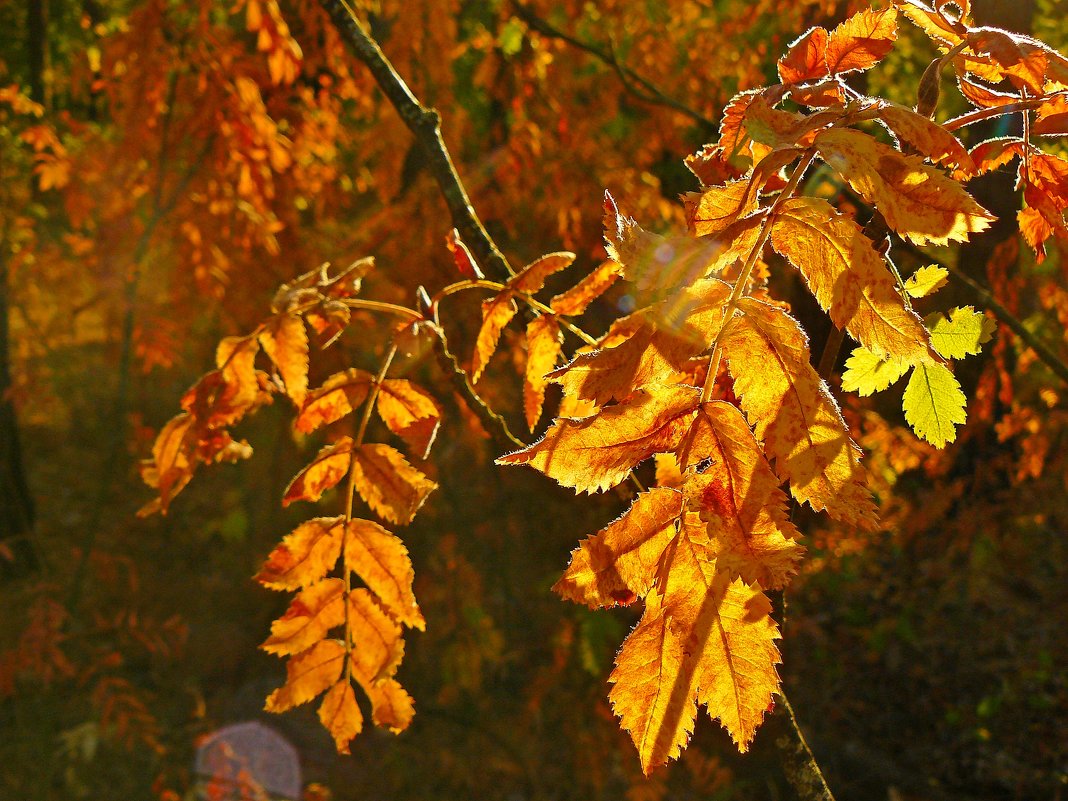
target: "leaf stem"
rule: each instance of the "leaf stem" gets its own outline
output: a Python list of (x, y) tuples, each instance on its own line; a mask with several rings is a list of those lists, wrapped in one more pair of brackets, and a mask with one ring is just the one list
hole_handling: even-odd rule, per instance
[(417, 321), (424, 319), (423, 315), (417, 311), (413, 309), (395, 304), (358, 298), (351, 298), (342, 301), (347, 307), (352, 308), (387, 313)]
[(981, 109), (967, 113), (945, 123), (941, 126), (948, 131), (953, 131), (984, 120), (1000, 116), (1026, 111), (1040, 107), (1044, 103), (1056, 96), (1063, 96), (1064, 92), (1060, 92), (1025, 99), (1019, 102), (988, 108)]

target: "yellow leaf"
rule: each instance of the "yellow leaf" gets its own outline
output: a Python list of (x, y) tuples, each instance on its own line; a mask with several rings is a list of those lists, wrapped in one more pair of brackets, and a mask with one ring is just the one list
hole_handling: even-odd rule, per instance
[(396, 734), (408, 727), (414, 715), (414, 706), (411, 698), (396, 680), (391, 678), (375, 682), (367, 682), (361, 681), (361, 685), (371, 701), (373, 722), (378, 726), (387, 728)]
[(488, 364), (497, 347), (503, 330), (516, 313), (517, 308), (510, 291), (505, 291), (482, 303), (482, 322), (477, 338), (471, 368), (471, 382), (477, 382)]
[(339, 579), (328, 578), (310, 586), (298, 593), (283, 616), (272, 623), (270, 637), (260, 646), (268, 652), (279, 655), (287, 655), (302, 652), (324, 638), (329, 629), (342, 624), (345, 618), (345, 584)]
[(717, 569), (750, 584), (759, 583), (764, 588), (781, 589), (796, 570), (805, 550), (796, 540), (800, 535), (788, 518), (786, 511), (787, 499), (751, 430), (737, 407), (721, 401), (702, 404), (697, 417), (706, 433), (699, 451), (712, 463), (704, 473), (687, 474), (683, 488), (688, 509), (698, 513), (706, 526)]
[(638, 495), (627, 512), (598, 533), (587, 538), (573, 551), (569, 567), (552, 588), (563, 598), (595, 608), (628, 604), (645, 595), (651, 588), (657, 572), (658, 561), (676, 532), (675, 523), (683, 511), (683, 496), (679, 491), (668, 488), (657, 488)]
[(838, 75), (850, 72), (870, 69), (890, 52), (897, 37), (896, 11), (893, 7), (882, 10), (869, 10), (858, 13), (841, 23), (830, 33), (826, 50), (826, 61), (831, 74)]
[(429, 494), (438, 486), (405, 460), (401, 453), (388, 445), (380, 444), (363, 444), (354, 451), (353, 466), (356, 489), (376, 514), (393, 523), (406, 524), (410, 522)]
[(728, 182), (724, 185), (707, 187), (701, 192), (686, 193), (683, 198), (689, 230), (696, 236), (717, 235), (738, 219), (747, 215), (757, 208), (756, 190), (746, 178)]
[(975, 173), (975, 165), (971, 156), (956, 137), (940, 125), (911, 109), (894, 103), (880, 102), (879, 117), (899, 139), (914, 147), (917, 151), (932, 161), (961, 171), (964, 176)]
[(575, 254), (568, 252), (556, 252), (541, 257), (525, 267), (508, 281), (508, 286), (515, 291), (531, 294), (538, 292), (542, 287), (547, 277), (569, 266), (575, 260)]
[(309, 365), (307, 332), (302, 318), (294, 313), (273, 318), (269, 324), (259, 335), (259, 342), (265, 352), (275, 365), (283, 381), (288, 396), (299, 407), (303, 404), (308, 386), (308, 373)]
[(287, 679), (284, 685), (270, 694), (266, 700), (265, 709), (270, 712), (279, 713), (312, 700), (333, 685), (341, 674), (345, 657), (345, 647), (341, 641), (330, 639), (320, 641), (307, 650), (290, 658), (287, 664)]
[(414, 456), (419, 459), (426, 459), (440, 426), (441, 408), (430, 393), (406, 379), (384, 379), (377, 400), (378, 413), (391, 431), (402, 438), (412, 450)]
[(272, 551), (255, 579), (265, 586), (277, 590), (294, 590), (312, 585), (322, 579), (334, 566), (341, 551), (342, 517), (315, 518), (302, 524), (284, 538), (282, 542)]
[(861, 346), (854, 350), (845, 363), (845, 370), (842, 375), (842, 390), (856, 392), (862, 396), (868, 396), (886, 389), (903, 376), (909, 369), (909, 363), (901, 359), (883, 359)]
[(334, 685), (324, 698), (318, 713), (320, 721), (334, 739), (337, 751), (341, 754), (350, 754), (349, 743), (362, 730), (363, 720), (362, 714), (358, 706), (352, 686), (348, 679), (343, 679)]
[(966, 421), (966, 398), (953, 374), (943, 365), (920, 365), (915, 368), (906, 388), (903, 398), (903, 408), (906, 419), (917, 435), (939, 448), (956, 439), (956, 426)]
[(777, 473), (790, 481), (791, 494), (801, 502), (808, 502), (818, 511), (825, 509), (832, 518), (870, 529), (876, 525), (875, 509), (860, 462), (861, 451), (851, 438), (835, 401), (811, 365), (807, 339), (795, 320), (779, 309), (748, 297), (738, 303), (744, 315), (735, 319), (721, 342), (741, 405), (770, 459), (774, 459)]
[(404, 642), (401, 636), (401, 627), (375, 602), (369, 590), (360, 588), (352, 591), (349, 596), (349, 610), (348, 625), (352, 641), (355, 645), (351, 658), (352, 673), (363, 682), (371, 683), (394, 674), (404, 654)]
[(348, 369), (331, 375), (322, 386), (308, 394), (295, 424), (298, 431), (309, 433), (326, 424), (332, 423), (351, 413), (365, 401), (374, 377), (364, 370)]
[(911, 297), (918, 298), (925, 297), (937, 291), (947, 283), (949, 274), (946, 268), (935, 265), (928, 265), (918, 268), (905, 282), (905, 290)]
[(335, 486), (347, 472), (350, 464), (353, 445), (352, 439), (346, 436), (341, 438), (336, 442), (321, 449), (313, 461), (293, 478), (286, 490), (282, 502), (284, 507), (297, 500), (317, 501), (325, 491)]
[(541, 416), (547, 382), (547, 375), (555, 366), (561, 350), (563, 338), (557, 318), (553, 315), (542, 314), (534, 318), (527, 326), (527, 356), (523, 392), (525, 417), (529, 428), (532, 432)]
[(408, 553), (401, 540), (378, 524), (370, 520), (354, 519), (348, 524), (344, 549), (346, 569), (356, 573), (394, 616), (404, 624), (423, 630), (425, 622), (417, 604), (412, 589), (414, 573)]
[(552, 298), (550, 306), (555, 313), (565, 316), (575, 316), (583, 314), (592, 301), (599, 297), (618, 280), (621, 275), (621, 268), (618, 263), (612, 260), (606, 260), (580, 282), (570, 289)]
[(209, 377), (205, 375), (203, 390), (208, 397), (198, 397), (195, 391), (183, 398), (183, 407), (193, 412), (192, 404), (198, 401), (205, 405), (210, 399), (210, 421), (207, 414), (198, 410), (197, 417), (214, 426), (226, 426), (234, 424), (255, 407), (267, 400), (266, 394), (261, 388), (259, 380), (260, 372), (254, 368), (255, 357), (259, 350), (259, 346), (253, 337), (226, 337), (220, 343), (216, 352), (218, 372), (214, 374), (221, 383), (221, 389)]
[(985, 230), (995, 218), (983, 208), (957, 183), (924, 163), (917, 156), (907, 156), (859, 131), (839, 128), (820, 132), (815, 141), (824, 160), (839, 173), (852, 188), (881, 211), (890, 227), (914, 243), (946, 245), (951, 241), (967, 241), (969, 234)]
[(688, 425), (692, 411), (698, 403), (700, 391), (696, 387), (674, 386), (639, 392), (620, 404), (610, 407), (593, 417), (580, 420), (558, 419), (537, 443), (497, 459), (498, 464), (528, 464), (577, 492), (595, 492), (610, 488), (623, 480), (637, 464), (656, 453), (674, 450)]
[(854, 221), (838, 213), (825, 200), (801, 196), (785, 202), (774, 222), (771, 235), (773, 246), (800, 270), (813, 294), (838, 328), (844, 327), (850, 335), (873, 353), (901, 358), (913, 363), (923, 361), (936, 363), (941, 360), (931, 347), (928, 333), (921, 320), (905, 303), (883, 259), (873, 248), (871, 242)]
[(968, 306), (951, 309), (947, 315), (936, 313), (928, 316), (925, 321), (930, 329), (932, 342), (938, 353), (947, 358), (958, 359), (981, 352), (981, 346), (991, 339), (996, 328), (995, 322), (979, 311)]

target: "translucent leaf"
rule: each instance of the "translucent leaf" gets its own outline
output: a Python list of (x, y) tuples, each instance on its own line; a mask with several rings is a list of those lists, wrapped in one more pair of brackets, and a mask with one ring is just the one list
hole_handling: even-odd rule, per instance
[(425, 628), (425, 622), (417, 604), (412, 588), (414, 572), (407, 550), (401, 540), (378, 524), (370, 520), (354, 519), (349, 523), (346, 533), (344, 550), (346, 567), (361, 578), (389, 612), (406, 625), (421, 629)]
[(829, 72), (826, 56), (826, 51), (829, 33), (825, 28), (816, 26), (812, 28), (792, 42), (786, 55), (777, 62), (778, 73), (783, 84), (799, 83), (826, 76)]
[(271, 552), (255, 579), (265, 586), (277, 590), (295, 590), (319, 582), (335, 565), (341, 550), (343, 517), (315, 518), (302, 524), (284, 538), (282, 542)]
[(589, 305), (615, 283), (622, 274), (622, 270), (618, 263), (613, 260), (605, 260), (597, 268), (572, 288), (552, 298), (550, 306), (555, 313), (566, 316), (577, 316), (585, 312)]
[(325, 491), (337, 485), (349, 469), (353, 443), (352, 439), (346, 436), (341, 438), (336, 442), (321, 449), (313, 461), (296, 475), (286, 489), (282, 503), (284, 507), (298, 500), (317, 501)]
[(975, 167), (972, 157), (955, 136), (940, 125), (911, 109), (892, 103), (880, 103), (879, 116), (900, 140), (907, 143), (924, 156), (934, 162), (960, 170), (965, 176), (974, 173)]
[(525, 267), (507, 282), (509, 287), (515, 291), (531, 294), (538, 292), (542, 287), (547, 277), (566, 268), (572, 264), (576, 254), (568, 252), (555, 252), (541, 257)]
[(272, 623), (270, 637), (260, 646), (268, 652), (279, 655), (287, 655), (300, 653), (323, 639), (331, 628), (341, 625), (345, 618), (345, 584), (340, 579), (328, 578), (310, 586), (298, 593), (282, 616)]
[(953, 374), (943, 365), (920, 365), (915, 368), (906, 388), (903, 398), (903, 408), (906, 419), (917, 435), (939, 448), (956, 439), (956, 426), (966, 421), (966, 398)]
[(412, 699), (396, 680), (391, 678), (376, 682), (368, 683), (361, 681), (361, 685), (371, 701), (373, 722), (378, 726), (387, 728), (396, 734), (408, 727), (414, 715), (414, 707)]
[(401, 453), (388, 445), (380, 444), (363, 444), (353, 452), (353, 469), (356, 489), (375, 513), (390, 522), (404, 525), (410, 522), (429, 494), (438, 486), (406, 461)]
[(373, 377), (369, 372), (358, 369), (348, 369), (329, 376), (322, 386), (309, 393), (295, 422), (296, 429), (304, 433), (310, 433), (323, 425), (332, 423), (351, 413), (364, 402), (373, 382)]
[(985, 315), (969, 306), (951, 309), (946, 316), (937, 312), (925, 318), (931, 333), (931, 338), (936, 350), (945, 358), (956, 359), (980, 353), (982, 345), (991, 339), (996, 328), (996, 323)]
[(528, 323), (526, 334), (527, 340), (527, 353), (523, 391), (524, 413), (529, 428), (532, 432), (541, 416), (548, 376), (556, 365), (562, 346), (563, 338), (559, 323), (555, 316), (543, 314), (536, 317)]
[(946, 268), (936, 265), (928, 265), (918, 268), (905, 282), (905, 290), (911, 297), (918, 298), (929, 296), (944, 286), (948, 281), (949, 273)]
[(826, 49), (826, 62), (831, 73), (837, 75), (869, 69), (883, 59), (892, 49), (897, 36), (897, 25), (896, 10), (892, 8), (881, 10), (870, 10), (859, 12), (838, 25), (830, 34)]
[(417, 459), (426, 459), (439, 430), (442, 413), (439, 404), (429, 392), (405, 379), (385, 379), (381, 385), (376, 404), (379, 415), (393, 433), (401, 437)]
[(303, 404), (308, 386), (308, 373), (309, 365), (307, 332), (302, 318), (294, 313), (273, 318), (267, 326), (259, 335), (259, 342), (265, 352), (274, 364), (283, 381), (287, 395), (299, 407)]
[(320, 641), (307, 650), (290, 658), (287, 664), (287, 679), (284, 685), (270, 694), (266, 700), (265, 709), (270, 712), (279, 713), (312, 700), (333, 685), (340, 678), (345, 656), (345, 649), (343, 643), (337, 640), (330, 639)]
[(349, 596), (348, 624), (352, 642), (356, 645), (351, 656), (353, 674), (368, 684), (393, 676), (404, 654), (404, 642), (401, 636), (401, 628), (375, 601), (368, 590), (359, 588), (352, 591)]
[(895, 358), (883, 359), (861, 346), (855, 349), (845, 363), (845, 370), (842, 375), (842, 390), (856, 392), (862, 396), (868, 396), (886, 389), (903, 376), (911, 366), (907, 361)]
[(745, 216), (757, 208), (757, 198), (749, 180), (743, 179), (729, 182), (724, 185), (706, 187), (702, 192), (686, 193), (683, 198), (689, 230), (696, 236), (703, 236), (721, 233), (740, 218)]
[(349, 743), (362, 731), (363, 717), (357, 703), (351, 682), (347, 679), (343, 679), (334, 685), (324, 698), (318, 713), (320, 721), (334, 739), (337, 751), (341, 754), (350, 754)]
[(476, 341), (471, 370), (472, 381), (477, 383), (497, 348), (503, 330), (518, 311), (510, 291), (505, 291), (482, 303), (482, 323)]

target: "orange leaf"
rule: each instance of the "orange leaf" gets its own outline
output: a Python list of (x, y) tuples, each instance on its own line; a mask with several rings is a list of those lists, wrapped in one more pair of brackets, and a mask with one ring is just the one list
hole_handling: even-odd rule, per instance
[(554, 252), (541, 257), (525, 267), (516, 275), (508, 280), (508, 286), (515, 291), (531, 294), (538, 292), (542, 287), (546, 278), (551, 275), (564, 269), (572, 264), (576, 254), (568, 252)]
[(482, 323), (476, 341), (471, 370), (471, 381), (477, 383), (490, 359), (496, 350), (503, 330), (516, 313), (517, 308), (510, 291), (505, 291), (482, 303)]
[(397, 450), (385, 444), (363, 444), (353, 452), (353, 469), (356, 489), (376, 514), (393, 523), (406, 524), (410, 522), (427, 497), (437, 486), (418, 470), (409, 464)]
[(425, 628), (425, 622), (417, 604), (412, 589), (414, 573), (408, 553), (401, 540), (378, 524), (370, 520), (354, 519), (348, 525), (345, 540), (345, 564), (347, 569), (357, 574), (378, 597), (387, 610), (403, 623), (421, 630)]
[(287, 487), (282, 502), (284, 507), (297, 500), (317, 501), (325, 491), (339, 483), (349, 469), (353, 447), (353, 440), (345, 435), (336, 442), (321, 449), (313, 461), (296, 475)]
[(906, 142), (931, 161), (961, 170), (964, 175), (969, 175), (974, 172), (975, 166), (968, 152), (954, 135), (935, 122), (909, 108), (891, 103), (885, 103), (880, 109), (879, 116), (900, 140)]
[(352, 673), (362, 682), (370, 683), (393, 676), (404, 654), (404, 642), (401, 636), (401, 628), (375, 601), (368, 590), (360, 588), (352, 591), (349, 596), (349, 612), (348, 623), (352, 642), (356, 645), (351, 656)]
[(483, 279), (484, 277), (468, 247), (462, 240), (457, 229), (453, 228), (446, 237), (446, 244), (453, 256), (454, 263), (458, 271), (463, 277), (471, 279)]
[(676, 532), (675, 522), (683, 514), (683, 495), (674, 489), (657, 488), (638, 495), (627, 512), (596, 534), (587, 538), (573, 551), (570, 565), (552, 589), (562, 597), (593, 608), (629, 604), (647, 594), (653, 585), (658, 569), (658, 561)]
[(282, 542), (272, 551), (255, 579), (265, 586), (277, 590), (294, 590), (311, 585), (321, 580), (334, 566), (341, 551), (342, 517), (315, 518), (302, 524), (284, 538)]
[(675, 386), (640, 391), (620, 404), (610, 407), (593, 417), (582, 420), (558, 419), (537, 443), (497, 459), (497, 464), (527, 464), (577, 492), (595, 492), (610, 488), (623, 481), (635, 466), (655, 453), (674, 450), (686, 428), (701, 391), (693, 387)]
[(858, 131), (838, 128), (822, 132), (815, 141), (824, 160), (844, 178), (852, 188), (880, 210), (891, 228), (917, 244), (947, 244), (951, 241), (966, 241), (969, 234), (985, 230), (995, 218), (978, 204), (959, 184), (926, 165), (918, 157), (905, 155)]
[(345, 584), (341, 579), (328, 578), (308, 587), (296, 595), (284, 615), (273, 622), (271, 628), (271, 636), (260, 646), (268, 652), (279, 655), (287, 655), (301, 652), (322, 640), (330, 629), (342, 624), (345, 619)]
[(797, 83), (823, 77), (829, 74), (826, 56), (828, 32), (825, 28), (816, 26), (810, 29), (791, 43), (788, 52), (778, 63), (778, 73), (783, 84)]
[(870, 69), (890, 52), (897, 37), (897, 11), (891, 7), (883, 10), (871, 10), (859, 12), (843, 22), (830, 33), (826, 50), (826, 60), (831, 74), (838, 75), (850, 72)]
[(744, 314), (728, 328), (721, 342), (741, 405), (770, 459), (774, 459), (777, 473), (790, 481), (790, 491), (799, 502), (809, 502), (817, 511), (825, 509), (832, 518), (870, 529), (876, 525), (875, 509), (860, 462), (861, 450), (852, 440), (835, 401), (811, 365), (807, 339), (795, 320), (779, 309), (748, 297), (738, 303)]
[(441, 410), (436, 400), (425, 390), (405, 379), (384, 379), (377, 400), (377, 411), (389, 429), (404, 440), (418, 459), (426, 459), (440, 426)]
[(550, 305), (554, 312), (560, 315), (569, 316), (576, 316), (584, 313), (592, 301), (601, 296), (607, 289), (611, 287), (622, 274), (622, 269), (618, 263), (612, 260), (605, 260), (597, 268), (572, 288), (552, 298)]
[(159, 510), (166, 513), (169, 503), (191, 479), (196, 466), (191, 458), (189, 436), (194, 419), (189, 413), (183, 413), (171, 419), (160, 431), (153, 445), (153, 459), (142, 467), (142, 477), (146, 484), (158, 491), (159, 499)]
[(270, 712), (279, 713), (312, 700), (331, 686), (338, 680), (344, 664), (345, 652), (344, 644), (337, 640), (330, 639), (320, 641), (307, 650), (290, 658), (287, 664), (287, 679), (284, 685), (270, 694), (266, 700), (265, 709)]
[(358, 369), (348, 369), (331, 375), (321, 387), (309, 393), (295, 423), (296, 429), (304, 433), (309, 433), (323, 425), (332, 423), (351, 413), (363, 403), (373, 382), (373, 376), (366, 371)]
[(339, 754), (350, 754), (349, 743), (362, 731), (363, 717), (358, 706), (352, 686), (348, 679), (343, 679), (335, 684), (324, 698), (318, 713), (321, 722), (334, 739)]
[(709, 186), (699, 193), (688, 193), (683, 196), (689, 230), (696, 236), (714, 235), (722, 232), (739, 218), (747, 215), (757, 208), (757, 198), (749, 180), (741, 179), (718, 186)]
[(303, 403), (307, 391), (309, 362), (308, 351), (308, 337), (302, 318), (294, 313), (273, 318), (269, 324), (259, 335), (259, 342), (265, 352), (275, 365), (284, 383), (287, 395), (299, 408)]
[(396, 734), (408, 727), (414, 715), (413, 701), (397, 681), (391, 678), (369, 684), (361, 680), (361, 685), (371, 701), (373, 721), (376, 725), (387, 728)]
[(547, 375), (556, 365), (562, 346), (563, 338), (557, 318), (553, 315), (542, 314), (534, 318), (527, 326), (527, 357), (523, 390), (524, 400), (524, 413), (530, 430), (533, 431), (541, 415), (547, 381)]
[(929, 334), (919, 317), (906, 305), (882, 257), (875, 252), (871, 242), (853, 220), (836, 212), (830, 204), (819, 198), (800, 197), (786, 201), (775, 220), (771, 235), (773, 246), (800, 270), (813, 294), (838, 328), (844, 327), (858, 342), (877, 355), (897, 357), (912, 363), (926, 362), (941, 363), (941, 359), (931, 346)]

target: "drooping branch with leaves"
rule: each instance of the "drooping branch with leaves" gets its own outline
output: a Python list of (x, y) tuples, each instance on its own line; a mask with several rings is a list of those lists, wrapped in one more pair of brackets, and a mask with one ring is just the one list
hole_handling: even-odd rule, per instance
[[(947, 268), (930, 264), (905, 277), (893, 262), (888, 234), (919, 248), (965, 242), (989, 228), (994, 217), (970, 196), (963, 182), (1016, 160), (1024, 201), (1018, 226), (1041, 261), (1051, 240), (1067, 243), (1068, 161), (1035, 145), (1032, 138), (1067, 134), (1068, 59), (1033, 38), (970, 25), (968, 2), (926, 4), (902, 0), (889, 8), (859, 12), (832, 30), (812, 28), (778, 61), (779, 84), (740, 93), (723, 110), (719, 139), (685, 160), (702, 188), (683, 197), (688, 231), (653, 233), (626, 214), (625, 198), (604, 197), (606, 259), (566, 291), (541, 299), (546, 279), (572, 267), (572, 253), (551, 253), (512, 273), (468, 206), (432, 113), (421, 107), (383, 57), (372, 70), (413, 113), (413, 131), (442, 158), (436, 174), (454, 218), (449, 244), (461, 280), (422, 295), (417, 309), (366, 299), (359, 294), (370, 259), (334, 274), (326, 265), (281, 287), (269, 318), (247, 336), (222, 340), (216, 364), (182, 399), (182, 411), (159, 435), (143, 476), (160, 496), (145, 511), (164, 511), (200, 465), (250, 456), (250, 447), (230, 435), (232, 426), (280, 393), (294, 405), (297, 431), (327, 430), (328, 443), (292, 481), (282, 502), (317, 501), (326, 489), (342, 485), (341, 508), (301, 525), (272, 551), (257, 579), (267, 587), (298, 593), (262, 647), (288, 659), (286, 681), (267, 700), (268, 710), (281, 712), (325, 694), (318, 713), (342, 752), (363, 726), (354, 684), (367, 696), (375, 724), (401, 731), (413, 716), (412, 701), (395, 678), (403, 652), (402, 628), (425, 625), (412, 592), (412, 566), (401, 540), (376, 520), (354, 516), (357, 495), (376, 518), (393, 526), (409, 524), (436, 485), (415, 464), (428, 458), (443, 412), (432, 392), (389, 372), (396, 354), (436, 348), (455, 365), (439, 306), (462, 292), (485, 293), (479, 330), (468, 366), (443, 372), (475, 409), (485, 405), (475, 388), (509, 324), (524, 319), (527, 350), (522, 415), (532, 432), (541, 420), (547, 385), (563, 388), (559, 413), (536, 442), (499, 456), (502, 465), (528, 465), (579, 494), (602, 493), (629, 481), (639, 489), (625, 514), (583, 540), (554, 588), (563, 598), (595, 608), (644, 603), (643, 617), (617, 653), (609, 698), (647, 773), (682, 753), (702, 705), (745, 752), (782, 689), (778, 674), (780, 630), (768, 592), (786, 589), (806, 553), (791, 509), (804, 503), (841, 526), (870, 531), (879, 524), (859, 445), (825, 377), (814, 366), (808, 334), (772, 288), (774, 271), (795, 270), (834, 326), (857, 342), (841, 377), (841, 389), (867, 397), (908, 377), (902, 398), (903, 416), (918, 437), (939, 448), (955, 440), (967, 400), (954, 373), (956, 361), (978, 353), (994, 332), (991, 318), (970, 307), (937, 308), (931, 298), (947, 282)], [(894, 46), (902, 16), (920, 28), (944, 53), (924, 72), (916, 108), (865, 95), (850, 84), (851, 77), (876, 67)], [(380, 364), (351, 366), (309, 391), (309, 327), (323, 348), (353, 331), (357, 310), (397, 320)], [(625, 281), (637, 308), (594, 336), (576, 320), (619, 279)], [(987, 118), (1022, 114), (1023, 134), (965, 147), (953, 132)], [(947, 123), (936, 122), (940, 74), (950, 67), (973, 110)], [(365, 29), (341, 3), (323, 4), (362, 60), (381, 57)], [(409, 451), (366, 440), (375, 414)], [(846, 187), (875, 211), (865, 220), (840, 201)], [(656, 484), (648, 488), (635, 472), (652, 459)]]

